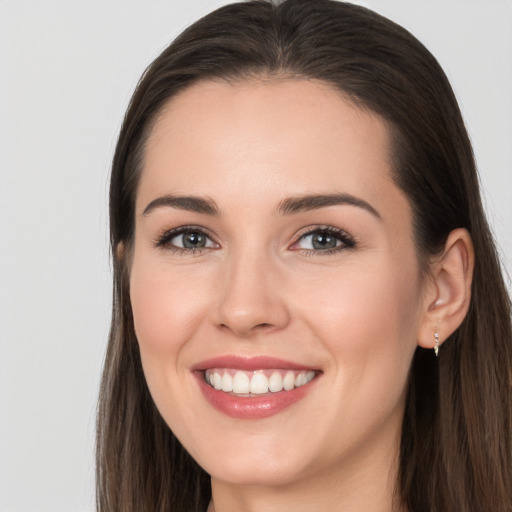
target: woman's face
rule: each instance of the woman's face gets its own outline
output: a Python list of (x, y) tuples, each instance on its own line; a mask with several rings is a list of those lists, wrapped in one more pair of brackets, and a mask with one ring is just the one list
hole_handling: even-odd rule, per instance
[(325, 472), (353, 471), (358, 467), (383, 467), (397, 454), (408, 373), (424, 308), (408, 201), (392, 180), (388, 132), (383, 121), (373, 113), (362, 111), (325, 84), (303, 80), (252, 81), (234, 85), (206, 81), (181, 92), (163, 110), (148, 141), (136, 203), (136, 231), (131, 263), (130, 290), (136, 331), (146, 379), (153, 398), (165, 421), (199, 464), (216, 479), (234, 483), (271, 484), (288, 483)]

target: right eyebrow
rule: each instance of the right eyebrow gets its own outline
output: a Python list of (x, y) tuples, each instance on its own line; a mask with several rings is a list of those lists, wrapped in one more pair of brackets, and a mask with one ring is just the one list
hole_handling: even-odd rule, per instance
[(206, 197), (186, 196), (165, 195), (155, 199), (148, 204), (141, 215), (147, 215), (152, 211), (158, 208), (167, 207), (195, 212), (214, 216), (218, 216), (221, 212), (215, 202), (211, 199)]

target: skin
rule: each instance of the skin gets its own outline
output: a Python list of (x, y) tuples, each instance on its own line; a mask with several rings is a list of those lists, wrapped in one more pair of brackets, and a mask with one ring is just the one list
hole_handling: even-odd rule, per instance
[[(384, 121), (373, 113), (360, 110), (327, 85), (315, 81), (275, 79), (230, 84), (210, 81), (196, 84), (172, 99), (159, 116), (148, 141), (136, 203), (136, 232), (130, 259), (130, 294), (144, 371), (153, 398), (161, 414), (188, 451), (211, 476), (216, 512), (253, 511), (310, 511), (313, 504), (320, 510), (383, 512), (402, 510), (393, 498), (406, 386), (412, 356), (418, 344), (433, 347), (433, 322), (442, 324), (440, 342), (448, 335), (452, 325), (443, 324), (443, 309), (468, 288), (464, 284), (455, 295), (448, 271), (440, 264), (433, 273), (441, 283), (422, 281), (413, 238), (410, 203), (391, 179), (389, 137)], [(321, 373), (303, 399), (272, 417), (256, 420), (238, 420), (220, 413), (205, 400), (190, 369), (202, 360), (228, 354), (276, 357), (318, 369)], [(375, 212), (356, 205), (342, 204), (284, 214), (278, 210), (284, 199), (307, 194), (348, 194), (366, 202)], [(150, 202), (168, 194), (212, 199), (220, 210), (218, 215), (159, 205), (144, 213)], [(175, 236), (159, 247), (156, 240), (171, 229), (192, 224), (209, 236), (207, 246), (193, 251), (176, 250), (183, 237)], [(339, 241), (335, 253), (314, 249), (304, 231), (332, 226), (349, 234), (352, 245)], [(447, 260), (456, 269), (472, 267), (463, 232), (448, 242), (455, 248)]]

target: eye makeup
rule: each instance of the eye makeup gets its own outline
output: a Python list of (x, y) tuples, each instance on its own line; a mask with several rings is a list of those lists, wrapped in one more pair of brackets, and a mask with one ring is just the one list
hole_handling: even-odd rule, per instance
[[(300, 231), (293, 243), (287, 249), (309, 256), (318, 255), (328, 255), (356, 247), (356, 240), (344, 230), (328, 225), (324, 226), (310, 226)], [(168, 230), (156, 237), (154, 244), (157, 248), (179, 254), (185, 254), (195, 253), (206, 250), (219, 249), (220, 247), (208, 230), (202, 227), (193, 225), (186, 225)]]
[(310, 255), (314, 254), (325, 255), (336, 253), (340, 251), (356, 247), (356, 242), (352, 236), (342, 229), (331, 226), (319, 226), (317, 227), (308, 227), (300, 233), (297, 241), (290, 246), (290, 250), (299, 251), (305, 254)]
[(219, 244), (214, 241), (212, 237), (206, 229), (202, 227), (190, 225), (191, 226), (182, 226), (168, 230), (157, 237), (154, 243), (157, 248), (183, 254), (192, 253), (204, 250), (215, 249), (220, 248)]

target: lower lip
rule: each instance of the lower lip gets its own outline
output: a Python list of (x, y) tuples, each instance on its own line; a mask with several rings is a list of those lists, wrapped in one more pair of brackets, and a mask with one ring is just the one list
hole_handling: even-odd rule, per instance
[(284, 391), (251, 397), (242, 397), (217, 390), (205, 382), (203, 372), (196, 372), (196, 376), (198, 380), (201, 391), (206, 399), (215, 409), (228, 416), (239, 419), (247, 419), (251, 420), (267, 418), (280, 412), (305, 397), (315, 383), (317, 378), (304, 385), (289, 391)]

